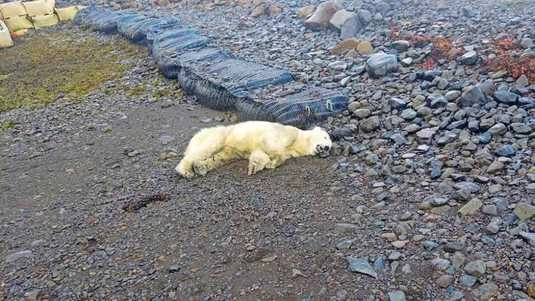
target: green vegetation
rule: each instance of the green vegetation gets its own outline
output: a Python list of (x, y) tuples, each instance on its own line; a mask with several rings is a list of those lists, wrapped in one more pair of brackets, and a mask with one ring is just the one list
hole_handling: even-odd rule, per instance
[(141, 58), (147, 55), (143, 48), (129, 43), (124, 39), (120, 38), (104, 41), (92, 36), (83, 36), (65, 31), (54, 32), (40, 31), (16, 40), (15, 46), (0, 51), (0, 112), (22, 107), (38, 107), (46, 105), (60, 98), (66, 98), (72, 100), (78, 100), (107, 81), (120, 79), (126, 70), (132, 68), (132, 63), (126, 63), (128, 59), (137, 57)]

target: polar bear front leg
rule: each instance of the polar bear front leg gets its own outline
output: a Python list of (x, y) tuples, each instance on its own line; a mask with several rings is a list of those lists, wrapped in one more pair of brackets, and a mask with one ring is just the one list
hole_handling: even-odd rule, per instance
[(264, 152), (260, 150), (255, 150), (250, 154), (249, 159), (248, 171), (248, 175), (253, 175), (262, 170), (266, 167), (266, 165), (270, 163), (270, 157)]

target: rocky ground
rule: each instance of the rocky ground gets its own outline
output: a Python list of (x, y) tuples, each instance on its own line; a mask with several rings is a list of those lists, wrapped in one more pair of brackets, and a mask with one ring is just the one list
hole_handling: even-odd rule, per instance
[[(121, 92), (122, 83), (151, 83), (159, 77), (151, 61), (142, 57), (108, 95), (96, 91), (79, 103), (57, 103), (44, 109), (11, 111), (0, 115), (0, 122), (10, 122), (1, 135), (0, 153), (2, 217), (0, 253), (3, 258), (0, 292), (6, 298), (108, 299), (243, 300), (528, 300), (535, 298), (535, 66), (533, 1), (373, 1), (333, 3), (351, 21), (325, 24), (307, 18), (320, 1), (261, 1), (105, 2), (113, 7), (172, 12), (211, 38), (217, 45), (256, 62), (290, 69), (300, 81), (345, 91), (350, 98), (349, 111), (325, 122), (337, 144), (329, 160), (297, 159), (274, 171), (246, 178), (244, 164), (238, 163), (191, 182), (176, 178), (172, 169), (194, 129), (227, 121), (226, 115), (191, 104), (191, 99), (145, 92), (133, 96)], [(166, 192), (165, 201), (153, 202), (133, 212), (122, 211), (123, 203)], [(300, 8), (314, 4), (308, 13)], [(175, 85), (163, 80), (162, 88)]]

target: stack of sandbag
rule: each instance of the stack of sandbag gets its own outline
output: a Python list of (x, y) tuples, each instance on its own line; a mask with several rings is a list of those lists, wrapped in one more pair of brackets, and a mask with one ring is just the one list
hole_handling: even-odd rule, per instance
[(11, 2), (0, 4), (0, 14), (1, 14), (5, 24), (10, 32), (16, 32), (27, 29), (34, 28), (32, 22), (28, 19), (28, 15), (24, 6), (22, 2), (16, 1), (15, 2)]
[(4, 48), (13, 46), (13, 42), (9, 31), (7, 27), (3, 21), (1, 19), (0, 22), (0, 48)]
[(59, 20), (57, 16), (54, 12), (55, 0), (37, 0), (33, 1), (22, 2), (29, 17), (33, 24), (36, 29), (46, 27), (53, 26), (57, 24)]

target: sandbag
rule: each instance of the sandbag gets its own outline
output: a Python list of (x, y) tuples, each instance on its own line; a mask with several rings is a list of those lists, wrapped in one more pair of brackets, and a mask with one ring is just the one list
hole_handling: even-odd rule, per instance
[(240, 99), (236, 104), (237, 113), (240, 120), (262, 120), (282, 123), (283, 124), (292, 125), (304, 129), (328, 117), (339, 113), (347, 109), (347, 97), (339, 92), (316, 87), (309, 87), (303, 86), (302, 91), (279, 97), (275, 94), (268, 91), (264, 91), (263, 95), (256, 95), (253, 97)]
[(156, 34), (173, 28), (180, 27), (178, 18), (151, 18), (142, 23), (135, 26), (130, 26), (124, 30), (122, 34), (132, 41), (136, 43), (148, 45), (152, 43), (152, 37)]
[(5, 48), (13, 46), (13, 41), (11, 37), (10, 33), (7, 27), (3, 21), (1, 19), (0, 21), (0, 48)]
[(72, 21), (75, 17), (78, 12), (79, 12), (80, 8), (79, 6), (69, 6), (71, 7), (59, 8), (55, 8), (55, 12), (58, 17), (59, 21), (63, 22), (68, 21)]
[(0, 12), (4, 20), (10, 18), (16, 17), (25, 16), (27, 15), (26, 10), (24, 6), (21, 2), (17, 1), (13, 2), (9, 2), (1, 4), (0, 5)]
[(228, 58), (215, 63), (204, 64), (198, 61), (190, 64), (185, 64), (181, 67), (177, 78), (180, 82), (183, 89), (188, 93), (192, 93), (196, 95), (200, 103), (208, 107), (219, 110), (231, 110), (235, 109), (235, 105), (240, 99), (249, 97), (251, 91), (272, 85), (277, 85), (287, 83), (294, 80), (289, 71), (269, 67), (262, 65), (233, 58)]
[(38, 16), (49, 15), (54, 13), (54, 5), (50, 6), (50, 2), (48, 2), (44, 0), (35, 0), (37, 1), (33, 1), (23, 2), (23, 6), (25, 7), (26, 11), (27, 14), (31, 17)]
[(32, 22), (25, 16), (20, 16), (18, 17), (11, 17), (4, 20), (5, 25), (8, 27), (9, 31), (14, 32), (25, 29), (30, 29), (34, 28), (34, 26)]
[(195, 34), (185, 34), (187, 35), (179, 36), (171, 39), (161, 40), (155, 40), (152, 47), (151, 52), (154, 58), (157, 62), (161, 59), (166, 56), (172, 56), (176, 54), (180, 54), (185, 52), (190, 49), (197, 48), (201, 48), (206, 46), (209, 38)]
[[(167, 79), (178, 79), (178, 75), (181, 67), (196, 63), (205, 65), (214, 64), (226, 59), (233, 57), (232, 54), (226, 51), (215, 48), (203, 48), (203, 49), (187, 52), (181, 55), (165, 56), (160, 59), (157, 63), (160, 71)], [(192, 82), (182, 77), (183, 86), (182, 89), (190, 91), (194, 91), (196, 88), (188, 86)]]
[(32, 20), (33, 24), (36, 29), (52, 26), (57, 25), (59, 21), (57, 16), (54, 14), (50, 14), (52, 15), (35, 16), (30, 19)]

